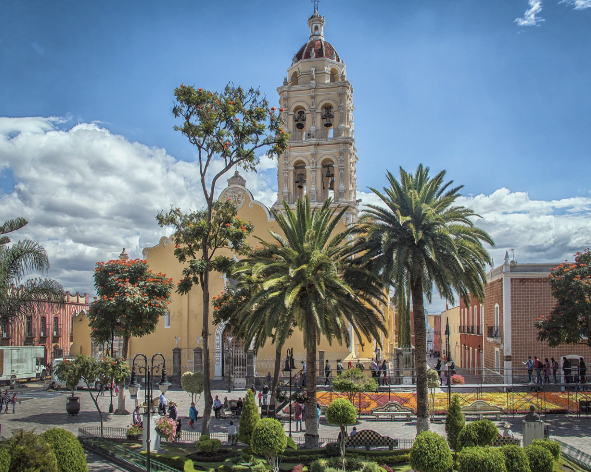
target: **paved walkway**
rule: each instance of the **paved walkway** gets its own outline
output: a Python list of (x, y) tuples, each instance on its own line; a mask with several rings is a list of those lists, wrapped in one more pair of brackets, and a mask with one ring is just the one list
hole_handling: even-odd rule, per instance
[[(71, 417), (66, 414), (65, 407), (69, 391), (45, 392), (30, 388), (19, 390), (20, 403), (16, 405), (16, 413), (0, 414), (1, 435), (8, 438), (15, 429), (34, 429), (38, 432), (42, 432), (54, 426), (58, 426), (77, 434), (79, 427), (92, 426), (100, 426), (100, 417), (88, 392), (84, 391), (78, 392), (81, 399), (81, 411), (77, 416)], [(591, 451), (591, 416), (578, 418), (573, 415), (549, 415), (543, 420), (550, 425), (550, 434), (559, 438), (564, 442), (582, 451)], [(372, 418), (364, 417), (357, 422), (357, 429), (372, 429), (383, 435), (404, 439), (413, 439), (416, 434), (416, 421), (407, 422), (402, 420), (391, 421), (385, 420), (377, 421)], [(188, 429), (188, 412), (192, 397), (182, 390), (173, 390), (167, 393), (168, 400), (177, 402), (184, 429)], [(132, 421), (131, 415), (118, 415), (103, 413), (105, 427), (127, 427)], [(321, 438), (337, 438), (339, 427), (330, 425), (322, 417), (319, 432)], [(504, 416), (500, 422), (495, 423), (500, 426), (505, 420), (511, 424), (511, 429), (520, 437), (522, 429), (522, 416)], [(211, 431), (226, 433), (230, 419), (217, 419), (213, 418), (211, 422)], [(237, 390), (230, 394), (221, 390), (212, 392), (222, 400), (227, 396), (230, 400), (245, 396), (245, 390)], [(99, 397), (99, 404), (103, 412), (108, 412), (110, 397), (108, 393)], [(443, 423), (433, 423), (430, 429), (444, 436), (445, 432)], [(201, 397), (196, 404), (201, 416), (204, 403)], [(127, 399), (127, 410), (133, 410), (134, 400)], [(112, 468), (102, 469), (98, 463), (92, 470), (116, 470)], [(198, 420), (194, 431), (200, 431), (202, 421)], [(304, 434), (295, 431), (295, 422), (292, 427), (294, 437)], [(289, 430), (289, 421), (284, 421), (285, 430)], [(117, 407), (116, 397), (113, 405)]]

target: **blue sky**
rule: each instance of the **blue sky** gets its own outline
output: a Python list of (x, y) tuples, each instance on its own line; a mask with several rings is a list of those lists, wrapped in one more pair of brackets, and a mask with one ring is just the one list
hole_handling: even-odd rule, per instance
[[(22, 234), (44, 242), (57, 262), (56, 275), (69, 288), (89, 291), (87, 266), (114, 256), (125, 245), (138, 257), (143, 247), (155, 244), (161, 231), (155, 226), (154, 211), (178, 202), (194, 207), (200, 203), (192, 169), (193, 149), (173, 127), (173, 88), (181, 83), (219, 90), (228, 82), (260, 88), (273, 103), (293, 55), (308, 39), (307, 18), (313, 10), (311, 2), (243, 1), (91, 1), (4, 0), (0, 5), (0, 171), (0, 219), (22, 211), (32, 222)], [(398, 165), (413, 171), (420, 162), (436, 171), (447, 169), (449, 178), (465, 186), (466, 202), (485, 215), (484, 225), (498, 241), (494, 254), (496, 266), (505, 250), (513, 247), (520, 261), (560, 260), (589, 244), (591, 117), (591, 0), (430, 0), (375, 2), (321, 0), (319, 10), (326, 19), (325, 36), (347, 63), (347, 75), (355, 89), (354, 99), (359, 191), (384, 186), (386, 168), (397, 173)], [(274, 167), (267, 165), (249, 184), (265, 203), (272, 203), (276, 187)], [(140, 211), (143, 221), (128, 209), (141, 203), (128, 196), (148, 186), (154, 203)], [(182, 191), (161, 183), (183, 181)], [(128, 176), (124, 189), (113, 175)], [(62, 195), (48, 207), (47, 196)], [(91, 194), (90, 188), (99, 189), (107, 198)]]

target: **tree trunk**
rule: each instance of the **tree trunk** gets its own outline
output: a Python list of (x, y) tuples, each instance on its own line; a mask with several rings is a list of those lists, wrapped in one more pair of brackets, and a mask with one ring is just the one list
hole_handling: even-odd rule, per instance
[[(125, 380), (122, 380), (118, 385), (119, 390), (118, 399), (118, 404), (117, 408), (115, 412), (116, 415), (127, 415), (131, 413), (126, 410), (125, 384)], [(125, 359), (129, 358), (128, 357), (129, 336), (123, 336), (123, 343), (121, 357)]]
[[(202, 434), (209, 434), (212, 407), (213, 401), (211, 393), (210, 370), (209, 334), (209, 272), (206, 270), (203, 274), (202, 282), (203, 326), (202, 330), (203, 344), (203, 352), (204, 386), (204, 408), (202, 420)], [(202, 251), (202, 260), (207, 260), (208, 254), (207, 246), (203, 246)]]
[(417, 434), (430, 429), (429, 419), (428, 396), (427, 373), (427, 362), (426, 347), (427, 345), (422, 286), (422, 277), (419, 273), (417, 277), (411, 280), (411, 290), (412, 300), (415, 342), (414, 353), (417, 388)]
[(274, 405), (274, 408), (277, 408), (276, 399), (276, 395), (281, 367), (281, 350), (280, 346), (276, 346), (276, 355), (275, 360), (273, 380), (271, 392), (271, 397), (269, 405)]
[(306, 361), (307, 365), (306, 386), (307, 399), (306, 402), (306, 419), (305, 448), (317, 448), (319, 441), (317, 418), (317, 407), (316, 389), (317, 375), (316, 358), (317, 344), (316, 327), (313, 327), (309, 332), (311, 348), (307, 350), (307, 357)]

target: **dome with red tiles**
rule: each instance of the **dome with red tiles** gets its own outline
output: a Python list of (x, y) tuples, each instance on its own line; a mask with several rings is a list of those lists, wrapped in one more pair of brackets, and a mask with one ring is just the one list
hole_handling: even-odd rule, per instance
[(296, 62), (301, 60), (319, 58), (324, 58), (333, 60), (337, 62), (341, 62), (340, 57), (333, 46), (328, 42), (321, 39), (316, 39), (311, 39), (311, 40), (302, 46), (295, 56)]

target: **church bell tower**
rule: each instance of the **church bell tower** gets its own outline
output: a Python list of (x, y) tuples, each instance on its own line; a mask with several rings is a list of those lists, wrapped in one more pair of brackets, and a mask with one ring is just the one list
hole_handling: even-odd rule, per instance
[(318, 13), (316, 5), (314, 13), (308, 20), (309, 39), (293, 57), (282, 86), (277, 89), (280, 97), (280, 105), (285, 128), (290, 134), (289, 148), (279, 157), (278, 170), (278, 196), (277, 207), (283, 200), (293, 205), (298, 198), (308, 195), (312, 206), (320, 206), (329, 197), (333, 199), (333, 206), (349, 206), (348, 222), (355, 221), (357, 214), (356, 189), (356, 164), (357, 160), (354, 136), (353, 111), (353, 87), (347, 79), (345, 64), (335, 49), (324, 37), (325, 18)]

